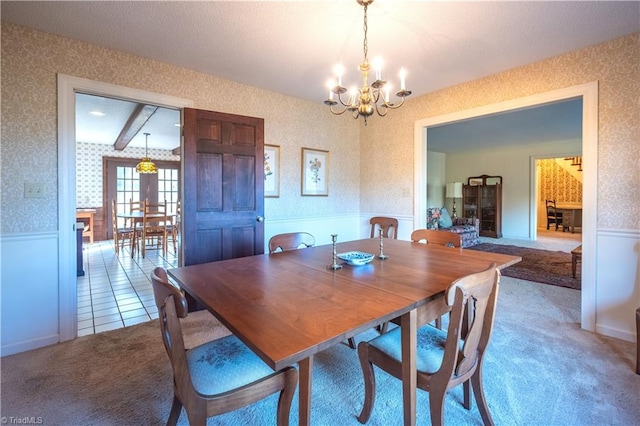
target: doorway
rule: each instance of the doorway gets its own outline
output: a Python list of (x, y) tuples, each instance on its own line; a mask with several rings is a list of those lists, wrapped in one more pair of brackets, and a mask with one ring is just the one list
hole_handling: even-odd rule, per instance
[(59, 275), (59, 312), (60, 341), (73, 340), (77, 335), (77, 308), (75, 219), (76, 215), (76, 130), (75, 101), (76, 93), (84, 93), (113, 98), (130, 100), (177, 109), (193, 106), (193, 101), (189, 100), (76, 77), (58, 74), (58, 166), (59, 177), (58, 194), (59, 207), (58, 222), (59, 234), (58, 253)]
[[(595, 269), (596, 251), (596, 210), (597, 164), (598, 130), (598, 82), (593, 82), (544, 93), (431, 118), (416, 121), (414, 128), (414, 188), (426, 188), (426, 177), (427, 149), (428, 144), (427, 131), (429, 127), (510, 111), (581, 97), (583, 102), (582, 118), (583, 187), (592, 189), (583, 191), (583, 249), (581, 307), (581, 327), (590, 331), (595, 331), (596, 299)], [(426, 228), (426, 196), (423, 191), (416, 190), (414, 201), (414, 228)], [(535, 167), (531, 167), (529, 202), (530, 217), (536, 214)], [(535, 235), (536, 220), (530, 220), (530, 235)]]

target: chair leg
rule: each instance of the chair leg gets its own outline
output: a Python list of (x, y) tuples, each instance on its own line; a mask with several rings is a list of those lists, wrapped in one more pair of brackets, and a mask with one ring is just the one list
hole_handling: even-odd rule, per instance
[(444, 416), (444, 399), (446, 395), (446, 386), (442, 389), (432, 388), (429, 391), (429, 399), (431, 422), (432, 426), (441, 426), (445, 423), (443, 422)]
[(468, 410), (472, 409), (471, 408), (471, 392), (472, 394), (471, 384), (469, 380), (463, 383), (463, 407)]
[(180, 400), (174, 395), (173, 401), (169, 417), (167, 421), (167, 426), (174, 426), (176, 425), (181, 413), (182, 408), (182, 404)]
[(640, 374), (640, 309), (639, 307), (636, 311), (636, 338), (637, 342), (636, 363), (636, 374)]
[(352, 349), (356, 349), (356, 346), (355, 341), (353, 337), (349, 337), (347, 341), (348, 346)]
[(361, 342), (358, 347), (358, 354), (362, 369), (364, 381), (365, 397), (363, 407), (361, 413), (357, 418), (360, 423), (365, 424), (369, 419), (371, 415), (375, 401), (375, 374), (373, 364), (368, 359), (368, 350), (369, 346), (367, 342)]
[(388, 322), (384, 322), (384, 323), (377, 326), (377, 331), (380, 333), (378, 334), (383, 334), (387, 332), (388, 330)]
[(284, 373), (285, 384), (279, 395), (277, 409), (277, 426), (288, 426), (291, 406), (293, 397), (298, 384), (298, 373), (295, 368), (291, 368)]
[(472, 376), (470, 380), (472, 385), (477, 405), (485, 426), (489, 425), (493, 426), (494, 425), (486, 400), (483, 389), (482, 380), (482, 359), (478, 360), (479, 364), (475, 372)]

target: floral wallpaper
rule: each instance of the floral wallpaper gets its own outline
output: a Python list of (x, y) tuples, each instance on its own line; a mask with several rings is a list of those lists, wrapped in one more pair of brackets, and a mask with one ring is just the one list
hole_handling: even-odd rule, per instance
[[(56, 231), (58, 226), (57, 176), (57, 73), (193, 100), (195, 108), (265, 118), (265, 143), (281, 146), (280, 197), (265, 199), (265, 218), (281, 219), (343, 214), (357, 214), (359, 210), (359, 128), (347, 117), (334, 117), (323, 105), (248, 86), (190, 70), (19, 26), (2, 22), (1, 51), (1, 104), (0, 193), (2, 200), (0, 234)], [(329, 197), (301, 197), (301, 150), (302, 146), (332, 152)], [(45, 198), (24, 198), (24, 183), (45, 183)], [(80, 187), (79, 200), (96, 197), (93, 190)], [(86, 166), (80, 158), (81, 174)], [(97, 170), (90, 166), (93, 174)]]
[[(197, 108), (265, 118), (265, 143), (281, 146), (280, 198), (265, 199), (265, 215), (268, 219), (376, 212), (413, 216), (414, 123), (418, 120), (594, 81), (599, 81), (599, 127), (597, 200), (598, 204), (597, 227), (640, 229), (640, 197), (629, 195), (638, 193), (640, 186), (640, 105), (640, 33), (634, 34), (408, 100), (403, 108), (392, 112), (385, 118), (373, 117), (367, 126), (346, 116), (336, 117), (330, 114), (324, 105), (286, 96), (140, 57), (2, 22), (1, 105), (0, 194), (2, 198), (0, 232), (4, 234), (57, 230), (57, 98), (56, 75), (61, 73), (193, 100)], [(301, 197), (301, 150), (302, 146), (331, 152), (331, 172), (329, 197)], [(24, 182), (45, 184), (45, 198), (24, 198)]]
[[(361, 141), (360, 176), (368, 178), (361, 180), (361, 211), (381, 211), (404, 215), (413, 215), (413, 199), (401, 196), (402, 187), (413, 187), (414, 123), (419, 120), (595, 81), (599, 82), (598, 185), (596, 189), (598, 206), (597, 227), (619, 229), (640, 229), (640, 148), (640, 32), (614, 40), (544, 60), (484, 78), (407, 100), (403, 108), (392, 112), (383, 119), (372, 118), (367, 127), (361, 126)], [(380, 181), (385, 181), (386, 191), (379, 191)]]
[(554, 159), (545, 159), (541, 160), (537, 160), (537, 164), (540, 168), (540, 182), (539, 203), (543, 204), (547, 200), (551, 200), (555, 199), (557, 203), (582, 203), (582, 182), (575, 177), (563, 167)]
[[(140, 147), (128, 147), (122, 151), (114, 150), (111, 145), (98, 144), (83, 142), (76, 142), (76, 203), (78, 207), (98, 207), (102, 206), (103, 198), (103, 157), (111, 157), (132, 158), (139, 159), (145, 155), (145, 149)], [(149, 157), (155, 160), (180, 161), (180, 157), (173, 155), (171, 151), (154, 149), (148, 149)]]

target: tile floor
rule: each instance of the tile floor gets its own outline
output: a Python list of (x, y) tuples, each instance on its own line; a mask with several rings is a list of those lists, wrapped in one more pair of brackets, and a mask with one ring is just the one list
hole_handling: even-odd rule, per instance
[(112, 240), (95, 242), (91, 244), (85, 242), (83, 257), (85, 275), (77, 278), (78, 308), (77, 314), (78, 322), (78, 336), (82, 336), (133, 325), (153, 319), (158, 317), (149, 275), (153, 268), (160, 266), (166, 268), (178, 267), (177, 255), (170, 252), (163, 258), (161, 250), (147, 250), (144, 258), (138, 253), (132, 258), (127, 248), (116, 256)]
[[(173, 268), (178, 266), (177, 256), (170, 250), (165, 258), (160, 250), (147, 250), (144, 260), (139, 253), (132, 258), (127, 248), (116, 257), (112, 241), (100, 241), (92, 244), (86, 243), (83, 256), (85, 275), (77, 278), (78, 292), (78, 336), (82, 336), (133, 325), (153, 319), (158, 317), (149, 275), (155, 267)], [(570, 251), (581, 243), (581, 233), (572, 234), (539, 229), (536, 241), (508, 239), (495, 239), (481, 237), (481, 241), (551, 250)]]

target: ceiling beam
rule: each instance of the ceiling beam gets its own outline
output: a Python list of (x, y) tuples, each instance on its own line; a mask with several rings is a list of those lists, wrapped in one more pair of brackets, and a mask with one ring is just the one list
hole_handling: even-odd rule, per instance
[(135, 107), (121, 131), (114, 144), (114, 149), (120, 151), (124, 150), (131, 141), (142, 128), (153, 114), (158, 110), (158, 106), (137, 103)]

